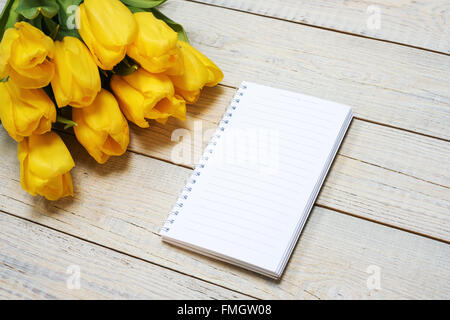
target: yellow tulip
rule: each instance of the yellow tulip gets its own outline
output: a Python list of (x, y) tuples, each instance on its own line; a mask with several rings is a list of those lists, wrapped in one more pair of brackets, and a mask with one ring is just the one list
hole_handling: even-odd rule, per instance
[(38, 194), (50, 200), (54, 201), (66, 196), (73, 195), (73, 186), (70, 171), (75, 165), (70, 153), (61, 138), (55, 132), (49, 132), (42, 135), (33, 135), (26, 138), (18, 144), (18, 157), (21, 167), (21, 184), (24, 190), (35, 196)]
[(110, 156), (116, 156), (124, 154), (129, 144), (129, 129), (127, 121), (121, 112), (118, 103), (112, 94), (103, 88), (97, 96), (92, 105), (81, 109), (72, 108), (72, 119), (78, 124), (74, 128), (75, 133), (78, 140), (86, 149), (93, 158), (99, 163), (104, 163), (108, 160)]
[(0, 78), (4, 78), (8, 76), (19, 86), (29, 89), (41, 88), (47, 86), (53, 78), (54, 72), (54, 68), (53, 63), (48, 60), (47, 57), (52, 58), (54, 50), (53, 40), (47, 36), (40, 30), (26, 22), (17, 22), (14, 28), (7, 29), (0, 44)]
[(120, 0), (85, 0), (79, 7), (77, 20), (80, 35), (90, 50), (98, 66), (105, 70), (111, 70), (125, 57), (127, 46), (133, 42), (137, 34), (137, 25), (132, 13)]
[(119, 102), (120, 107), (123, 112), (130, 121), (143, 128), (150, 126), (145, 119), (154, 119), (161, 123), (165, 123), (170, 115), (182, 120), (186, 120), (186, 106), (185, 102), (180, 96), (176, 95), (173, 85), (168, 76), (161, 74), (151, 74), (141, 68), (128, 76), (123, 77), (114, 75), (111, 81), (111, 87), (115, 94)]
[(127, 54), (139, 63), (143, 68), (152, 73), (160, 73), (175, 67), (177, 63), (182, 62), (177, 44), (177, 33), (170, 28), (165, 22), (159, 19), (155, 18), (151, 12), (139, 12), (134, 14), (138, 27), (138, 34), (135, 41), (128, 47)]
[(59, 41), (55, 42), (55, 55), (53, 61), (55, 65), (56, 69), (55, 75), (51, 83), (57, 104), (60, 108), (68, 105), (78, 108), (85, 107), (91, 105), (97, 94), (101, 89), (101, 82), (98, 68), (91, 54), (84, 44), (78, 39), (74, 37), (65, 37), (62, 42)]
[(178, 41), (182, 54), (184, 66), (184, 74), (170, 77), (176, 89), (176, 93), (180, 95), (189, 103), (194, 103), (198, 100), (201, 91), (204, 86), (212, 87), (222, 81), (224, 76), (221, 70), (210, 60), (196, 49), (186, 42)]
[(18, 142), (22, 141), (24, 137), (29, 136), (33, 134), (37, 135), (42, 134), (51, 130), (52, 123), (56, 121), (56, 110), (54, 105), (43, 89), (26, 89), (20, 88), (14, 83), (10, 81), (0, 83), (0, 118), (4, 127), (11, 137)]

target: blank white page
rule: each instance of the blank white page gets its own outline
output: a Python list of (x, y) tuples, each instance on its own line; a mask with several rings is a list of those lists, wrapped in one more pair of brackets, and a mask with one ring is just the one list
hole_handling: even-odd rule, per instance
[(351, 107), (300, 94), (247, 82), (243, 82), (199, 163), (177, 202), (161, 232), (164, 240), (253, 270), (274, 277), (280, 276), (301, 231), (336, 152), (352, 118)]

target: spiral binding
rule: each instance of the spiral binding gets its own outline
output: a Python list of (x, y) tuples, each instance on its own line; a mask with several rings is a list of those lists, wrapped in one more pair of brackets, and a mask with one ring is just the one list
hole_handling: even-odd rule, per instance
[(207, 146), (201, 159), (195, 168), (186, 185), (178, 198), (174, 207), (170, 212), (161, 229), (160, 232), (168, 232), (171, 226), (174, 222), (184, 204), (184, 201), (188, 199), (189, 195), (206, 165), (209, 158), (214, 152), (214, 146), (216, 146), (222, 134), (226, 129), (230, 123), (233, 113), (238, 107), (241, 98), (247, 88), (248, 85), (242, 84), (234, 96), (230, 105), (226, 111), (217, 129)]

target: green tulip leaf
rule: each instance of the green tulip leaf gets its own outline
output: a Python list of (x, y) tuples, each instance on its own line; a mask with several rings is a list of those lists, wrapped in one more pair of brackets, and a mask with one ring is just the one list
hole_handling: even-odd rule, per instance
[(135, 62), (135, 61), (128, 57), (125, 57), (119, 64), (114, 67), (113, 72), (115, 74), (122, 76), (126, 76), (131, 74), (139, 69), (139, 64)]
[(59, 9), (59, 5), (53, 0), (18, 0), (18, 5), (15, 11), (27, 19), (32, 20), (36, 18), (41, 15), (47, 18), (52, 18), (58, 13)]
[(19, 15), (16, 11), (17, 5), (18, 7), (18, 2), (14, 0), (8, 0), (5, 5), (3, 9), (2, 13), (0, 17), (0, 39), (2, 38), (4, 33), (6, 29), (13, 27), (16, 22), (19, 21)]
[(189, 43), (189, 40), (187, 35), (182, 25), (172, 20), (163, 14), (157, 9), (152, 7), (151, 11), (154, 15), (157, 18), (162, 20), (168, 24), (172, 29), (178, 33), (178, 36), (179, 40)]
[(78, 125), (77, 123), (71, 120), (65, 118), (59, 115), (58, 114), (56, 122), (59, 123), (61, 123), (65, 125), (64, 128), (64, 130), (68, 130), (67, 129)]
[(121, 0), (122, 2), (128, 6), (132, 6), (132, 7), (148, 9), (156, 7), (162, 4), (168, 0)]
[(78, 37), (81, 41), (81, 38), (79, 34), (76, 26), (76, 22), (75, 18), (77, 9), (82, 0), (55, 0), (59, 4), (58, 21), (60, 26), (56, 38), (58, 40), (62, 40), (66, 36)]
[(76, 12), (82, 0), (56, 0), (56, 1), (59, 5), (58, 19), (59, 23), (63, 29), (72, 30), (76, 29), (75, 16), (76, 18)]
[(27, 21), (33, 26), (41, 30), (43, 29), (42, 20), (43, 22), (42, 16), (39, 15), (38, 17), (32, 20)]
[(138, 7), (129, 6), (129, 8), (133, 13), (140, 12), (152, 12), (156, 18), (162, 20), (168, 24), (175, 32), (177, 32), (179, 40), (186, 41), (184, 42), (190, 43), (187, 35), (182, 25), (172, 20), (159, 11), (158, 9), (154, 8), (149, 9)]
[(60, 27), (60, 25), (52, 19), (46, 18), (44, 18), (43, 21), (43, 30), (48, 36), (54, 40), (55, 40), (58, 34)]
[(56, 40), (62, 41), (64, 38), (69, 36), (79, 38), (77, 39), (82, 40), (80, 35), (79, 34), (77, 29), (71, 30), (60, 27), (56, 36), (55, 39)]

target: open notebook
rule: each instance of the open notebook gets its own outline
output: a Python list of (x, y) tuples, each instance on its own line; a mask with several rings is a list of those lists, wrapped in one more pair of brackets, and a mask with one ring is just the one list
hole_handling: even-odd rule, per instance
[(164, 241), (243, 267), (273, 278), (280, 278), (295, 245), (352, 118), (351, 107), (309, 96), (247, 82), (243, 82), (213, 136), (202, 157), (161, 230), (161, 234)]

